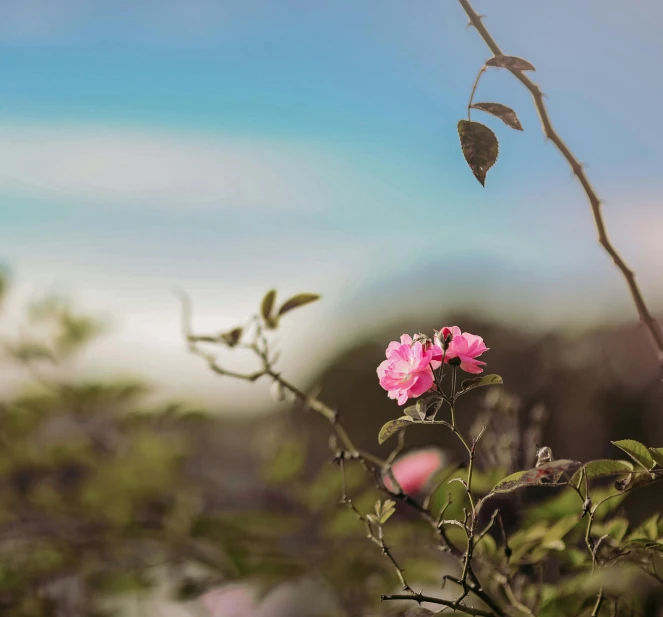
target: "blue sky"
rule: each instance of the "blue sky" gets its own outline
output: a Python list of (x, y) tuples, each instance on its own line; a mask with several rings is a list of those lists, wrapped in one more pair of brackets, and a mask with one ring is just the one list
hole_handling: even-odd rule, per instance
[[(528, 95), (510, 75), (494, 70), (480, 85), (477, 100), (497, 100), (516, 108), (526, 132), (516, 133), (489, 116), (484, 120), (499, 136), (502, 151), (483, 188), (476, 182), (460, 153), (455, 123), (463, 117), (474, 75), (490, 54), (455, 1), (174, 0), (142, 1), (24, 0), (0, 3), (0, 258), (12, 267), (20, 295), (64, 289), (91, 310), (108, 310), (117, 326), (92, 359), (101, 364), (146, 368), (157, 380), (182, 366), (188, 382), (202, 370), (182, 356), (172, 286), (189, 288), (200, 310), (200, 326), (223, 327), (243, 318), (265, 289), (275, 285), (287, 293), (304, 288), (325, 293), (326, 302), (308, 311), (299, 334), (286, 329), (295, 348), (324, 322), (328, 345), (374, 321), (376, 309), (385, 320), (410, 306), (413, 295), (431, 307), (477, 302), (479, 310), (550, 325), (573, 315), (585, 323), (598, 317), (633, 317), (622, 283), (596, 245), (590, 214), (580, 189), (554, 148), (544, 141)], [(542, 4), (525, 0), (475, 1), (503, 50), (533, 61), (556, 127), (584, 163), (605, 205), (605, 215), (615, 241), (638, 272), (646, 295), (662, 305), (661, 273), (663, 129), (657, 110), (663, 97), (663, 84), (657, 78), (663, 53), (659, 29), (663, 8), (659, 0), (641, 0), (636, 10), (621, 0), (563, 0)]]

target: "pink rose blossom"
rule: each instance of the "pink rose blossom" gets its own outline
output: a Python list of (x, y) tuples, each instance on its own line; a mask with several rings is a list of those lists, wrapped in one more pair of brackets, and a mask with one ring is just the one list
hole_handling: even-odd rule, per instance
[(451, 338), (445, 356), (445, 363), (449, 363), (452, 360), (456, 360), (455, 364), (459, 362), (460, 368), (469, 373), (477, 374), (483, 372), (482, 368), (486, 363), (475, 359), (480, 355), (489, 350), (485, 345), (481, 337), (468, 333), (462, 333), (458, 326), (444, 327), (435, 337), (435, 341), (438, 346), (442, 348), (445, 340), (450, 334)]
[[(392, 465), (392, 472), (397, 482), (405, 493), (411, 495), (417, 494), (424, 490), (435, 473), (444, 466), (445, 458), (441, 450), (431, 448), (414, 451), (401, 457)], [(392, 491), (396, 490), (389, 476), (385, 476), (384, 481), (386, 487)]]
[(439, 355), (441, 361), (441, 350), (428, 341), (423, 344), (419, 341), (413, 343), (412, 338), (405, 333), (399, 342), (391, 342), (386, 351), (386, 360), (381, 363), (377, 369), (380, 384), (388, 393), (389, 398), (397, 400), (399, 405), (403, 405), (410, 398), (417, 397), (429, 390), (433, 385), (434, 380), (431, 365), (432, 357)]

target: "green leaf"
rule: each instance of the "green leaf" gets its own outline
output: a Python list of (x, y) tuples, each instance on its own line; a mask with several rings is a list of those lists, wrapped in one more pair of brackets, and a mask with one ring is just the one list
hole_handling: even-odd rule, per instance
[(389, 499), (384, 502), (381, 505), (379, 501), (376, 505), (376, 511), (378, 518), (378, 524), (382, 525), (386, 523), (388, 519), (392, 516), (395, 511), (395, 502)]
[[(633, 465), (630, 461), (619, 460), (601, 459), (588, 462), (584, 467), (586, 471), (588, 480), (596, 478), (610, 476), (627, 474), (633, 472)], [(572, 482), (577, 485), (581, 478), (582, 468), (572, 477)]]
[(399, 431), (413, 423), (413, 420), (410, 416), (406, 415), (391, 421), (384, 424), (380, 430), (378, 437), (379, 444), (383, 444), (388, 439)]
[(319, 294), (307, 293), (300, 293), (288, 299), (280, 308), (278, 312), (278, 317), (294, 309), (309, 303), (319, 300), (320, 298)]
[(424, 399), (418, 399), (416, 405), (409, 406), (404, 409), (405, 414), (417, 421), (423, 421), (433, 417), (440, 409), (444, 401), (443, 397), (437, 396), (431, 396)]
[(652, 469), (655, 465), (655, 462), (647, 447), (637, 441), (628, 439), (626, 440), (615, 441), (610, 442), (622, 450), (648, 471)]
[(629, 521), (623, 517), (617, 517), (605, 522), (595, 522), (592, 527), (592, 534), (597, 537), (600, 537), (606, 534), (610, 535), (617, 543), (621, 543), (627, 532), (629, 527)]
[(461, 388), (457, 395), (459, 396), (473, 389), (486, 386), (503, 384), (503, 380), (501, 376), (494, 374), (490, 374), (479, 377), (472, 378), (462, 381)]
[(497, 551), (497, 547), (495, 539), (490, 535), (486, 533), (475, 545), (475, 549), (477, 549), (478, 554), (488, 558), (493, 557)]
[(423, 421), (425, 418), (425, 411), (419, 411), (419, 405), (412, 405), (405, 408), (404, 411), (406, 415), (414, 420), (419, 421)]
[(504, 478), (492, 489), (491, 493), (508, 492), (518, 487), (520, 480), (529, 472), (526, 470), (522, 470), (513, 473)]
[(651, 455), (654, 460), (658, 465), (663, 467), (663, 448), (649, 448), (650, 455)]
[(495, 163), (498, 157), (499, 151), (499, 144), (497, 138), (490, 128), (480, 123), (472, 121), (462, 120), (458, 123), (458, 130), (463, 154), (473, 173), (482, 186), (485, 186), (485, 180), (487, 172)]
[(580, 519), (578, 514), (572, 514), (559, 520), (547, 531), (542, 540), (542, 547), (558, 549), (551, 546), (554, 543), (563, 539), (576, 525)]
[(57, 358), (54, 352), (47, 346), (43, 344), (30, 342), (21, 344), (8, 350), (11, 356), (22, 362), (29, 363), (29, 362), (45, 360), (51, 362), (55, 362)]
[(523, 128), (514, 110), (502, 104), (493, 102), (480, 102), (472, 104), (471, 108), (481, 110), (499, 118), (508, 126), (516, 130), (522, 131)]
[(271, 315), (275, 300), (276, 296), (276, 290), (272, 289), (266, 293), (262, 300), (260, 309), (261, 315), (268, 327), (272, 327), (273, 319)]
[(270, 460), (263, 472), (263, 478), (268, 484), (281, 485), (290, 483), (298, 477), (304, 467), (306, 454), (304, 445), (298, 441), (294, 440), (290, 440), (283, 443), (276, 454), (274, 458)]
[(500, 56), (495, 56), (486, 62), (486, 66), (501, 68), (505, 68), (516, 71), (535, 71), (535, 67), (529, 62), (518, 57), (512, 56), (498, 55)]

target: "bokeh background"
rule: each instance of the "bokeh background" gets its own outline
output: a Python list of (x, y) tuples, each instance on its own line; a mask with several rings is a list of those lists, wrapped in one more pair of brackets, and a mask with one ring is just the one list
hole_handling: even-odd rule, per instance
[[(655, 360), (622, 279), (598, 246), (589, 206), (565, 162), (543, 136), (529, 96), (509, 74), (495, 69), (483, 78), (475, 100), (499, 101), (515, 108), (526, 131), (515, 133), (490, 116), (483, 119), (500, 137), (500, 156), (482, 189), (460, 153), (456, 124), (464, 115), (474, 76), (490, 54), (455, 2), (252, 0), (165, 0), (155, 1), (3, 0), (0, 7), (0, 255), (14, 281), (3, 310), (2, 333), (15, 337), (28, 300), (51, 293), (66, 294), (80, 311), (100, 316), (108, 327), (61, 373), (66, 380), (140, 379), (150, 384), (149, 402), (179, 399), (206, 411), (219, 426), (221, 445), (211, 450), (206, 473), (226, 477), (241, 468), (232, 484), (242, 493), (267, 490), (252, 473), (251, 437), (291, 421), (286, 406), (274, 404), (266, 383), (249, 384), (216, 377), (183, 345), (176, 289), (186, 290), (194, 303), (196, 331), (219, 332), (245, 321), (271, 286), (284, 298), (301, 290), (321, 293), (323, 300), (284, 320), (277, 336), (284, 371), (304, 386), (321, 385), (321, 396), (340, 408), (358, 439), (373, 448), (375, 429), (397, 412), (378, 387), (374, 372), (388, 342), (401, 334), (455, 323), (486, 338), (490, 372), (499, 372), (526, 411), (543, 402), (548, 410), (547, 441), (566, 455), (585, 459), (610, 453), (609, 439), (626, 437), (663, 441), (661, 382)], [(663, 7), (658, 0), (641, 0), (637, 7), (618, 0), (564, 0), (543, 4), (521, 0), (475, 1), (502, 49), (532, 61), (555, 127), (584, 164), (602, 200), (610, 236), (634, 271), (655, 314), (663, 313), (662, 125), (658, 111), (663, 85), (656, 78), (663, 55)], [(9, 402), (33, 384), (35, 377), (18, 362), (8, 362), (0, 375), (0, 394)], [(326, 426), (305, 420), (314, 465), (322, 465)], [(249, 360), (222, 355), (229, 366), (249, 367)], [(416, 435), (411, 445), (431, 442), (428, 435)]]

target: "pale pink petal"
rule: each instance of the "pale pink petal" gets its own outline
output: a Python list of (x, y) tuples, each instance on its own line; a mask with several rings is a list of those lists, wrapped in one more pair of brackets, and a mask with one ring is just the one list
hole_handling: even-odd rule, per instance
[[(432, 448), (428, 448), (412, 452), (405, 455), (396, 460), (392, 466), (392, 472), (398, 483), (404, 492), (411, 495), (417, 494), (423, 490), (436, 472), (441, 469), (444, 463), (444, 457), (442, 451)], [(389, 490), (395, 490), (390, 478), (386, 475), (384, 479), (385, 484)]]
[(215, 589), (208, 592), (201, 597), (202, 602), (209, 612), (209, 617), (253, 617), (256, 613), (259, 607), (259, 603), (255, 591), (246, 585), (236, 584), (230, 584), (219, 589)]

